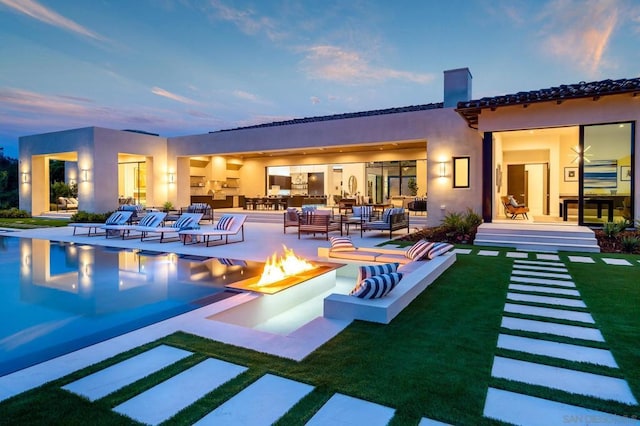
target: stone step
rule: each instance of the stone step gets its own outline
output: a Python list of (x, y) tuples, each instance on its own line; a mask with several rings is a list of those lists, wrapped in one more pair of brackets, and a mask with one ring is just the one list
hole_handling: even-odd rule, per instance
[(545, 224), (504, 224), (489, 223), (480, 225), (473, 245), (478, 245), (515, 248), (521, 250), (554, 252), (561, 251), (600, 252), (593, 230), (586, 227)]
[(579, 425), (588, 424), (617, 424), (633, 426), (640, 426), (640, 420), (620, 416), (608, 413), (549, 400), (499, 389), (489, 388), (485, 403), (483, 415), (488, 418), (494, 419), (508, 424), (534, 426), (541, 426), (571, 424)]
[(551, 388), (575, 394), (616, 401), (626, 404), (637, 405), (637, 402), (631, 391), (627, 382), (623, 379), (541, 364), (496, 356), (492, 369), (492, 377), (501, 378), (514, 381)]

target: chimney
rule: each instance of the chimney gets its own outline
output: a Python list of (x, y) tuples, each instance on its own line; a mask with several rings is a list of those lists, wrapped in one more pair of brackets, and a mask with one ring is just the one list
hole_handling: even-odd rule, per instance
[(444, 71), (444, 108), (457, 107), (457, 102), (471, 100), (472, 92), (472, 76), (468, 68), (461, 68), (457, 69), (449, 70)]

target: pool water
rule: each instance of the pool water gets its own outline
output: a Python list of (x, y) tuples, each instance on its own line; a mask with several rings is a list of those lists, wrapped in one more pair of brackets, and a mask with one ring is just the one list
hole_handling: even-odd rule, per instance
[(0, 376), (41, 362), (186, 312), (235, 294), (227, 290), (224, 285), (261, 274), (263, 264), (258, 262), (191, 256), (42, 240), (0, 236), (0, 303), (3, 319), (0, 323)]

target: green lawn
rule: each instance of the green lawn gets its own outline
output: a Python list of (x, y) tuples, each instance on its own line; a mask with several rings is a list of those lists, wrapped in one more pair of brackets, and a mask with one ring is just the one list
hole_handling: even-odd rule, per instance
[(23, 229), (27, 229), (49, 227), (56, 227), (67, 226), (70, 220), (63, 219), (35, 218), (0, 218), (0, 227), (9, 228)]
[[(181, 333), (169, 336), (1, 403), (2, 421), (14, 424), (131, 424), (130, 420), (112, 412), (112, 408), (136, 394), (208, 357), (213, 357), (249, 367), (248, 371), (214, 391), (170, 420), (168, 424), (190, 424), (267, 372), (314, 385), (316, 389), (296, 405), (279, 423), (285, 425), (305, 423), (336, 391), (397, 409), (392, 425), (416, 425), (422, 416), (454, 424), (473, 425), (493, 424), (481, 417), (488, 386), (528, 393), (586, 407), (629, 416), (640, 416), (640, 409), (492, 378), (490, 374), (493, 358), (497, 354), (508, 356), (508, 352), (497, 350), (496, 345), (513, 261), (505, 256), (491, 257), (458, 255), (458, 261), (388, 326), (358, 321), (299, 363)], [(636, 397), (640, 398), (640, 318), (638, 311), (640, 299), (640, 264), (637, 256), (625, 256), (636, 264), (632, 267), (610, 266), (603, 264), (570, 264), (569, 269), (590, 311), (621, 368), (620, 372), (591, 366), (596, 372), (625, 377)], [(191, 350), (194, 355), (147, 378), (93, 403), (61, 390), (60, 386), (161, 343)], [(531, 357), (537, 361), (555, 364), (553, 360)]]

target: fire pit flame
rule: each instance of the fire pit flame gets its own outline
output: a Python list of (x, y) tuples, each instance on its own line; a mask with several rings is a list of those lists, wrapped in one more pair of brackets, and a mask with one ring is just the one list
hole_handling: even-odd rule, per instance
[(292, 250), (283, 245), (284, 251), (284, 256), (278, 258), (275, 252), (267, 261), (260, 279), (256, 285), (259, 286), (265, 286), (282, 280), (288, 277), (292, 276), (314, 269), (316, 266), (302, 258), (298, 257)]

